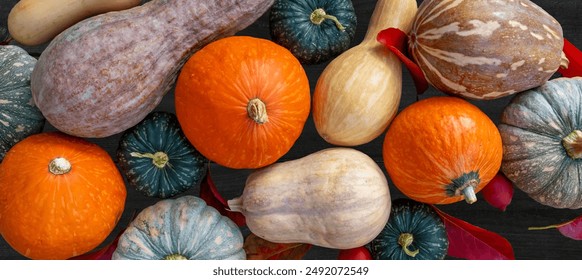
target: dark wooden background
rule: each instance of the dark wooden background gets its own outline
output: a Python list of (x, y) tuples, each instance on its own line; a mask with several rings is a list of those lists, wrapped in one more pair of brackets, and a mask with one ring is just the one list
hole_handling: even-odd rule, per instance
[[(499, 234), (506, 238), (512, 245), (517, 259), (582, 259), (582, 241), (577, 241), (564, 237), (556, 230), (528, 231), (528, 226), (542, 226), (564, 222), (582, 215), (582, 209), (574, 210), (555, 209), (538, 204), (516, 188), (512, 202), (504, 213), (488, 205), (478, 193), (479, 201), (471, 205), (461, 202), (450, 205), (438, 206), (442, 210), (468, 222)], [(582, 20), (579, 16), (582, 12), (582, 2), (578, 0), (533, 0), (540, 6), (557, 19), (562, 25), (565, 37), (578, 47), (582, 47)], [(234, 170), (211, 164), (213, 178), (221, 193), (228, 199), (233, 198), (241, 194), (247, 176), (252, 170)], [(331, 146), (318, 135), (311, 117), (307, 121), (303, 133), (292, 148), (280, 161), (295, 159)], [(110, 241), (122, 228), (128, 224), (132, 213), (155, 203), (158, 199), (148, 198), (128, 188), (126, 210), (117, 227), (105, 242)], [(358, 19), (357, 32), (353, 44), (358, 44), (363, 38), (367, 28), (370, 16), (376, 4), (376, 0), (353, 0)], [(494, 122), (498, 123), (500, 114), (510, 97), (489, 101), (470, 101), (487, 113)], [(383, 134), (372, 142), (354, 148), (364, 152), (374, 159), (383, 170), (382, 148)], [(237, 34), (269, 38), (268, 12), (255, 23)], [(416, 101), (415, 87), (405, 69), (400, 110)], [(338, 251), (324, 248), (313, 247), (304, 259), (336, 259)], [(118, 144), (120, 134), (100, 139), (88, 139), (104, 148), (113, 156)], [(0, 237), (0, 259), (24, 259), (16, 252)], [(6, 27), (6, 19), (10, 10), (17, 0), (0, 0), (0, 27)], [(305, 67), (310, 81), (312, 93), (319, 75), (327, 63)], [(173, 93), (169, 93), (155, 110), (174, 112)], [(38, 56), (45, 46), (25, 47), (32, 56)], [(392, 199), (404, 196), (389, 181)], [(442, 94), (431, 88), (420, 99)], [(196, 195), (199, 189), (196, 187), (186, 193)], [(55, 130), (48, 123), (45, 130)], [(243, 227), (243, 233), (248, 234), (248, 230)]]

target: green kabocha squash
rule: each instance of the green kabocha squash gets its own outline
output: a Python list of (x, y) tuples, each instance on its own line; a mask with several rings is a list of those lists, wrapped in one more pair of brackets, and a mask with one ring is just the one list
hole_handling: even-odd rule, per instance
[(393, 200), (390, 217), (386, 225), (379, 235), (368, 245), (373, 258), (383, 260), (433, 260), (444, 259), (447, 253), (449, 243), (444, 223), (435, 211), (429, 205), (406, 198)]
[(135, 126), (128, 130), (122, 135), (117, 152), (120, 168), (128, 180), (128, 184), (147, 196), (163, 198), (169, 198), (185, 191), (199, 184), (206, 173), (208, 160), (192, 146), (183, 133), (175, 115), (168, 112), (153, 112)]
[(582, 77), (574, 78), (559, 78), (551, 80), (539, 87), (519, 93), (514, 97), (504, 109), (499, 126), (503, 147), (503, 156), (501, 170), (515, 185), (539, 203), (556, 208), (568, 208), (575, 209), (582, 208), (582, 183), (580, 179), (582, 175)]
[(193, 196), (182, 196), (174, 199), (164, 199), (142, 210), (119, 237), (117, 247), (112, 256), (114, 260), (124, 259), (139, 260), (215, 260), (229, 259), (236, 260), (246, 260), (246, 254), (243, 248), (244, 239), (240, 230), (234, 222), (222, 215), (214, 208), (208, 205), (200, 198)]
[(0, 162), (8, 150), (15, 144), (30, 135), (41, 132), (44, 126), (45, 120), (39, 109), (33, 104), (30, 86), (30, 77), (37, 60), (20, 47), (12, 45), (0, 46), (0, 149)]
[(275, 0), (270, 12), (269, 21), (272, 40), (288, 49), (304, 64), (317, 64), (328, 60), (338, 55), (349, 48), (354, 37), (356, 28), (357, 20), (351, 0)]

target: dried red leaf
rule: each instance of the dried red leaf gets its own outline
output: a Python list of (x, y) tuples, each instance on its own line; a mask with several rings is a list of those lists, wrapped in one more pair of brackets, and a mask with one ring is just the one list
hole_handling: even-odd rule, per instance
[(506, 177), (503, 173), (499, 172), (480, 192), (485, 200), (492, 206), (501, 210), (501, 211), (505, 211), (507, 206), (511, 203), (514, 191), (513, 183)]
[(565, 55), (568, 59), (569, 63), (567, 68), (559, 67), (558, 72), (564, 77), (569, 77), (582, 76), (582, 52), (566, 39), (564, 39), (564, 44), (563, 51)]
[(413, 79), (418, 94), (424, 93), (428, 88), (428, 83), (420, 67), (408, 57), (407, 50), (408, 34), (397, 28), (387, 28), (387, 29), (380, 31), (377, 36), (377, 41), (381, 43), (397, 56), (409, 71)]
[(565, 223), (553, 225), (541, 227), (533, 227), (527, 228), (530, 230), (539, 230), (552, 229), (556, 228), (563, 235), (569, 238), (576, 240), (582, 240), (582, 216), (578, 217)]
[(367, 248), (362, 246), (363, 247), (360, 247), (349, 249), (340, 250), (338, 256), (338, 260), (372, 260), (372, 257), (370, 252)]
[(251, 233), (246, 237), (244, 244), (244, 249), (247, 255), (247, 260), (298, 260), (302, 259), (312, 246), (311, 244), (293, 243), (274, 243), (263, 239)]
[(475, 260), (500, 260), (515, 259), (514, 252), (512, 247), (508, 240), (498, 234), (473, 225), (467, 222), (449, 215), (433, 206), (435, 210), (444, 222), (449, 242), (448, 256), (457, 258)]
[(240, 227), (245, 226), (246, 222), (244, 215), (242, 213), (230, 211), (226, 200), (220, 194), (214, 183), (211, 178), (210, 174), (210, 170), (208, 169), (206, 174), (200, 185), (200, 191), (199, 195), (208, 205), (213, 207), (217, 209), (221, 214), (229, 218), (233, 221)]

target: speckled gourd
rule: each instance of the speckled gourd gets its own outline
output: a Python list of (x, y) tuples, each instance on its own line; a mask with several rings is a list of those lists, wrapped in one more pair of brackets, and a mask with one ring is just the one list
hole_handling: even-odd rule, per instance
[(423, 72), (428, 82), (438, 89), (446, 93), (474, 99), (493, 99), (517, 93), (543, 84), (562, 66), (566, 67), (568, 62), (562, 52), (564, 42), (561, 25), (551, 15), (534, 3), (528, 0), (497, 1), (481, 0), (424, 0), (420, 6), (409, 35), (409, 49), (412, 56)]
[(159, 104), (162, 98), (173, 86), (179, 70), (190, 55), (203, 46), (217, 39), (231, 35), (247, 27), (262, 15), (272, 4), (274, 0), (220, 0), (202, 1), (180, 0), (154, 0), (139, 6), (121, 11), (97, 15), (74, 25), (55, 37), (41, 55), (32, 74), (32, 92), (35, 102), (46, 118), (54, 127), (66, 133), (81, 137), (94, 138), (107, 137), (125, 130), (138, 123)]
[(242, 196), (228, 201), (228, 205), (232, 211), (242, 212), (246, 219), (247, 227), (256, 235), (274, 243), (306, 243), (329, 248), (346, 249), (362, 246), (368, 243), (382, 230), (389, 216), (391, 203), (390, 194), (386, 178), (379, 166), (367, 155), (354, 149), (335, 147), (322, 150), (298, 159), (273, 164), (253, 172), (247, 179)]
[(582, 176), (582, 77), (574, 78), (559, 78), (551, 80), (539, 87), (517, 94), (504, 109), (499, 126), (503, 147), (503, 158), (501, 166), (502, 172), (519, 188), (539, 203), (556, 208), (568, 208), (575, 209), (582, 208), (582, 184), (580, 180)]

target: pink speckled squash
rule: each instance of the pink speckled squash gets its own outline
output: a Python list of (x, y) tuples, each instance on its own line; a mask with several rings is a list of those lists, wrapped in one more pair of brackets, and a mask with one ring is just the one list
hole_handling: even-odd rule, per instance
[(274, 0), (216, 0), (202, 1), (180, 0), (155, 0), (131, 9), (98, 15), (78, 23), (58, 35), (41, 54), (31, 77), (31, 87), (34, 100), (42, 113), (53, 126), (66, 133), (82, 137), (106, 137), (128, 129), (140, 121), (158, 105), (165, 93), (169, 91), (174, 83), (179, 70), (187, 58), (195, 51), (214, 40), (231, 35), (245, 28), (261, 16), (272, 4)]
[(562, 60), (563, 36), (561, 25), (550, 15), (540, 7), (528, 0), (497, 1), (483, 0), (424, 0), (420, 6), (410, 33), (409, 47), (411, 54), (424, 73), (428, 81), (436, 88), (446, 93), (474, 99), (494, 99), (520, 92), (543, 84), (554, 74), (559, 67), (567, 65), (567, 60)]

